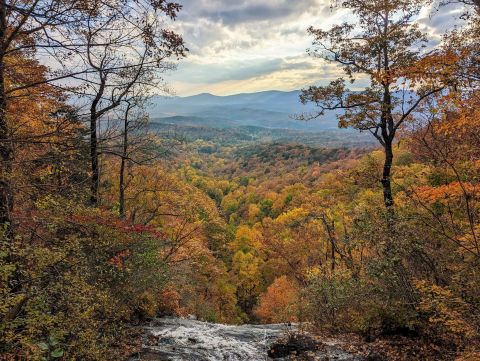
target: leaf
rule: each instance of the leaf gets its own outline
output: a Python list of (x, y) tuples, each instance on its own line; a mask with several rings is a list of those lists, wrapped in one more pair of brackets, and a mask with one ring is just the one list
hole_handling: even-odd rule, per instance
[(51, 346), (55, 346), (58, 345), (59, 342), (52, 336), (49, 337), (49, 342)]
[(49, 348), (48, 344), (44, 342), (40, 342), (39, 344), (38, 342), (38, 345), (40, 349), (45, 351), (49, 349)]
[(51, 357), (55, 358), (59, 358), (63, 356), (64, 352), (62, 349), (58, 349), (54, 350), (51, 354)]

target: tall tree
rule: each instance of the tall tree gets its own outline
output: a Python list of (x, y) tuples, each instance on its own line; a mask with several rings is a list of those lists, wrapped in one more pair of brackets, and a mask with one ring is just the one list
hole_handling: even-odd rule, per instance
[[(12, 137), (12, 123), (15, 119), (9, 115), (8, 106), (9, 99), (16, 96), (19, 91), (27, 90), (51, 83), (61, 87), (91, 83), (93, 74), (98, 72), (87, 59), (94, 49), (103, 48), (113, 42), (120, 43), (119, 32), (124, 33), (124, 51), (130, 44), (130, 52), (123, 51), (116, 53), (116, 63), (109, 63), (110, 71), (119, 70), (123, 67), (122, 60), (147, 52), (148, 58), (158, 60), (157, 54), (172, 54), (164, 51), (173, 41), (178, 43), (181, 38), (171, 31), (159, 26), (165, 18), (174, 18), (182, 6), (165, 0), (156, 1), (142, 0), (104, 0), (100, 1), (70, 0), (1, 0), (0, 5), (0, 224), (4, 225), (7, 236), (10, 236), (15, 192), (11, 185), (14, 141)], [(48, 58), (50, 67), (42, 78), (26, 78), (21, 82), (6, 82), (7, 77), (15, 70), (10, 59), (27, 54), (32, 57)], [(95, 35), (102, 37), (102, 41), (89, 41), (88, 30), (93, 26), (104, 31)], [(136, 43), (126, 41), (131, 38), (129, 32), (134, 26), (138, 28)], [(116, 29), (111, 26), (114, 19), (118, 25), (122, 18), (128, 26)], [(110, 91), (103, 99), (112, 94)]]
[(36, 77), (22, 79), (22, 82), (8, 82), (6, 78), (16, 72), (16, 64), (8, 60), (26, 56), (32, 57), (38, 50), (44, 54), (51, 54), (60, 60), (65, 53), (61, 51), (69, 47), (73, 48), (78, 45), (69, 36), (75, 24), (81, 17), (86, 6), (86, 2), (79, 0), (64, 1), (60, 0), (39, 0), (29, 1), (25, 0), (13, 1), (1, 0), (0, 5), (0, 223), (3, 227), (7, 237), (11, 237), (11, 215), (14, 204), (14, 192), (11, 184), (13, 161), (14, 161), (11, 119), (9, 119), (8, 102), (17, 92), (39, 86), (54, 80), (67, 78), (64, 73), (46, 75), (40, 79)]
[[(85, 53), (81, 54), (88, 70), (83, 75), (80, 79), (87, 84), (86, 93), (88, 100), (90, 131), (91, 167), (91, 188), (90, 201), (95, 207), (98, 203), (98, 198), (100, 177), (99, 164), (100, 144), (102, 140), (99, 134), (99, 121), (121, 105), (123, 101), (134, 88), (145, 88), (145, 93), (161, 84), (161, 73), (174, 67), (165, 60), (171, 57), (184, 57), (186, 50), (183, 40), (179, 35), (164, 28), (163, 14), (174, 21), (181, 6), (170, 2), (166, 8), (147, 1), (140, 1), (133, 6), (129, 3), (118, 2), (114, 8), (111, 4), (104, 4), (97, 8), (95, 13), (90, 14), (86, 21), (85, 40), (87, 47)], [(107, 14), (99, 18), (97, 12)]]
[[(381, 183), (383, 188), (384, 204), (390, 214), (389, 219), (393, 214), (394, 198), (392, 193), (391, 176), (394, 155), (393, 148), (396, 135), (402, 125), (411, 119), (418, 106), (426, 99), (443, 90), (445, 85), (435, 81), (427, 81), (423, 86), (410, 80), (409, 75), (421, 56), (421, 50), (426, 42), (425, 36), (413, 21), (422, 8), (422, 1), (392, 0), (345, 0), (341, 6), (351, 11), (357, 20), (353, 22), (337, 25), (326, 31), (310, 27), (308, 32), (314, 37), (312, 55), (337, 65), (341, 68), (352, 85), (348, 86), (344, 78), (340, 78), (325, 86), (312, 86), (302, 91), (300, 98), (302, 103), (314, 102), (318, 109), (315, 113), (299, 115), (299, 119), (312, 119), (321, 117), (328, 111), (336, 111), (340, 127), (350, 127), (371, 133), (383, 147), (385, 156)], [(361, 86), (363, 82), (368, 82), (368, 86)], [(352, 90), (353, 85), (361, 90)], [(353, 83), (361, 81), (358, 85)]]
[(149, 117), (145, 110), (145, 104), (147, 97), (134, 94), (124, 101), (123, 118), (123, 126), (120, 143), (119, 152), (112, 153), (120, 158), (119, 181), (119, 196), (118, 200), (119, 204), (119, 216), (123, 219), (126, 215), (126, 203), (125, 192), (128, 185), (127, 177), (128, 173), (127, 167), (131, 168), (133, 163), (140, 165), (149, 163), (155, 160), (160, 156), (158, 151), (150, 152), (148, 148), (153, 145), (154, 148), (159, 149), (160, 147), (150, 135), (148, 131), (148, 123)]

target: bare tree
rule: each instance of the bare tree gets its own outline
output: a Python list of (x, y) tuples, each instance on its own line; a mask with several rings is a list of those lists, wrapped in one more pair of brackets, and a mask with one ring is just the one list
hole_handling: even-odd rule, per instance
[[(161, 160), (167, 158), (176, 151), (177, 147), (183, 140), (175, 136), (170, 136), (162, 135), (161, 137), (155, 132), (154, 127), (150, 122), (150, 118), (147, 109), (150, 100), (150, 96), (144, 92), (143, 88), (138, 93), (133, 93), (126, 98), (120, 110), (123, 118), (123, 122), (119, 141), (114, 137), (110, 145), (103, 147), (102, 153), (106, 153), (120, 158), (118, 199), (119, 207), (119, 214), (120, 218), (125, 218), (127, 211), (127, 201), (126, 192), (131, 180), (135, 175), (135, 168), (138, 166), (153, 166)], [(145, 220), (147, 224), (156, 216), (159, 209), (154, 207), (155, 211), (152, 212), (150, 217)]]
[[(6, 237), (11, 237), (12, 214), (14, 203), (14, 192), (11, 181), (14, 158), (13, 149), (15, 141), (12, 135), (12, 125), (15, 121), (8, 111), (8, 102), (11, 97), (19, 96), (19, 92), (48, 84), (78, 92), (86, 84), (96, 84), (99, 89), (104, 84), (94, 105), (91, 106), (91, 119), (96, 120), (109, 111), (109, 105), (101, 104), (109, 97), (112, 106), (119, 104), (129, 83), (133, 83), (134, 75), (123, 82), (107, 86), (113, 74), (118, 77), (125, 73), (138, 75), (142, 73), (139, 69), (146, 65), (162, 67), (162, 60), (174, 55), (180, 55), (184, 50), (182, 38), (168, 29), (164, 22), (168, 19), (174, 19), (181, 8), (179, 4), (165, 0), (154, 1), (146, 0), (0, 0), (0, 224), (4, 225)], [(12, 66), (8, 59), (13, 59), (20, 54), (48, 60), (50, 70), (45, 77), (26, 79), (9, 82), (5, 81), (12, 72)], [(92, 188), (96, 187), (95, 163), (98, 159), (96, 153), (92, 148)], [(93, 148), (96, 147), (96, 130), (91, 130)], [(103, 64), (94, 54), (100, 54), (104, 50), (105, 57)]]
[(125, 193), (128, 184), (126, 180), (127, 172), (127, 163), (130, 163), (130, 169), (133, 163), (138, 164), (145, 164), (156, 159), (158, 154), (149, 155), (147, 151), (148, 144), (155, 141), (148, 133), (148, 115), (144, 108), (147, 98), (140, 95), (134, 95), (125, 101), (123, 120), (123, 125), (121, 143), (120, 145), (121, 149), (119, 155), (120, 159), (119, 178), (119, 214), (120, 218), (124, 219), (126, 214)]
[[(99, 170), (100, 138), (98, 133), (100, 120), (122, 104), (122, 102), (134, 88), (143, 87), (147, 94), (149, 89), (157, 87), (161, 82), (161, 74), (174, 66), (165, 60), (171, 57), (184, 57), (186, 50), (182, 38), (178, 35), (163, 28), (162, 18), (157, 14), (158, 10), (148, 2), (137, 2), (130, 7), (126, 7), (121, 4), (115, 8), (109, 5), (103, 7), (99, 10), (108, 15), (99, 20), (95, 12), (87, 21), (86, 38), (87, 48), (83, 58), (89, 71), (83, 73), (78, 79), (87, 84), (85, 94), (89, 100), (90, 145), (91, 167), (91, 188), (90, 201), (95, 207), (98, 203), (98, 197), (100, 177)], [(166, 15), (172, 19), (176, 17), (179, 6), (167, 10)]]

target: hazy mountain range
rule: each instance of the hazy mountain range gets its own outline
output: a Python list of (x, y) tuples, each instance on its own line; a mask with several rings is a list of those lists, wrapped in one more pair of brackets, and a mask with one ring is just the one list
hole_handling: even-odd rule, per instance
[(305, 106), (300, 103), (299, 98), (300, 91), (283, 92), (279, 91), (264, 91), (264, 92), (240, 94), (228, 96), (217, 96), (207, 93), (186, 97), (165, 97), (159, 96), (155, 97), (149, 111), (153, 121), (182, 125), (194, 125), (218, 128), (227, 128), (241, 126), (252, 126), (277, 129), (287, 129), (317, 131), (321, 131), (338, 129), (335, 114), (330, 113), (321, 119), (306, 122), (293, 119), (293, 115), (313, 111), (314, 107), (310, 105)]

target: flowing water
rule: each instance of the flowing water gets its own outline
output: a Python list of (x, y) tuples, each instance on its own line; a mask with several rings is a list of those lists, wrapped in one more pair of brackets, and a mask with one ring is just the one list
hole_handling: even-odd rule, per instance
[[(142, 353), (130, 360), (181, 361), (261, 361), (270, 360), (266, 354), (274, 341), (284, 336), (288, 332), (292, 331), (291, 327), (282, 324), (264, 325), (246, 325), (238, 326), (208, 323), (190, 319), (169, 318), (155, 319), (146, 329), (145, 341)], [(333, 344), (326, 343), (325, 351), (318, 352), (312, 360), (333, 360), (354, 361), (359, 359), (342, 351)]]

